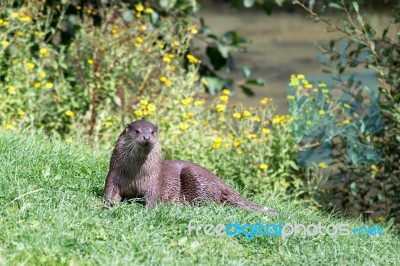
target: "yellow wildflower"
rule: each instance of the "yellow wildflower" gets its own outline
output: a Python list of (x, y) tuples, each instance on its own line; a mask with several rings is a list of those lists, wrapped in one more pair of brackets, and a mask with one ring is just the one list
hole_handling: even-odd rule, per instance
[(227, 103), (229, 99), (230, 98), (226, 95), (223, 95), (218, 98), (222, 101), (222, 102)]
[(288, 100), (294, 101), (295, 100), (295, 96), (291, 95), (290, 95), (286, 97), (288, 98)]
[(33, 84), (34, 88), (38, 89), (39, 87), (40, 89), (41, 83), (37, 82), (36, 82)]
[(205, 102), (198, 100), (194, 102), (194, 105), (197, 106), (201, 105)]
[(171, 81), (164, 76), (161, 76), (160, 79), (161, 82), (168, 87), (170, 87), (172, 85)]
[(312, 84), (306, 84), (304, 87), (307, 89), (311, 89), (313, 87)]
[(135, 7), (138, 12), (142, 12), (144, 9), (143, 5), (142, 4), (139, 4), (135, 5)]
[(137, 43), (141, 43), (140, 44), (144, 42), (143, 38), (139, 37), (136, 38)]
[(74, 140), (70, 137), (65, 140), (65, 141), (67, 144), (71, 144), (73, 141)]
[(237, 150), (237, 154), (240, 155), (244, 154), (243, 153), (243, 151), (241, 150)]
[(74, 117), (74, 112), (73, 112), (69, 110), (65, 112), (65, 115), (71, 118)]
[(13, 86), (9, 86), (7, 89), (7, 92), (10, 94), (15, 94), (15, 90)]
[(349, 124), (350, 122), (350, 121), (346, 119), (346, 120), (343, 121), (343, 124)]
[(113, 122), (111, 121), (106, 121), (105, 124), (106, 127), (108, 128), (112, 126), (113, 124)]
[(328, 86), (324, 83), (319, 83), (318, 87), (319, 86), (320, 87), (324, 87)]
[(307, 125), (312, 125), (312, 121), (308, 120), (306, 122)]
[(221, 104), (217, 104), (219, 105), (216, 105), (216, 110), (219, 112), (223, 112), (225, 110), (225, 106)]
[(233, 142), (233, 146), (236, 147), (237, 147), (243, 142), (240, 140)]
[(241, 114), (239, 113), (235, 113), (234, 112), (233, 117), (239, 119), (241, 118)]
[(24, 116), (25, 114), (25, 113), (22, 109), (18, 109), (18, 115), (20, 116)]
[(148, 100), (144, 100), (146, 99), (142, 100), (141, 99), (140, 104), (145, 105), (149, 104), (148, 103)]
[(199, 61), (199, 59), (198, 59), (192, 55), (190, 54), (187, 55), (187, 59), (188, 59), (190, 63), (198, 63)]
[(15, 128), (14, 125), (9, 124), (5, 124), (4, 126), (3, 124), (3, 129), (7, 131), (7, 130), (11, 130)]
[(320, 168), (325, 169), (327, 168), (327, 166), (325, 162), (320, 162), (318, 165)]
[(182, 98), (181, 103), (185, 105), (189, 105), (193, 102), (193, 98), (191, 97), (187, 98), (183, 99)]
[(2, 46), (5, 47), (6, 47), (10, 44), (9, 43), (7, 40), (3, 40), (2, 42)]
[(147, 109), (149, 112), (153, 112), (156, 108), (154, 104), (149, 104), (147, 105)]
[(48, 53), (48, 50), (46, 48), (42, 48), (39, 50), (40, 54), (43, 54), (44, 55)]
[(168, 57), (164, 57), (163, 60), (165, 63), (170, 63), (171, 59)]
[(224, 89), (223, 88), (222, 93), (226, 95), (230, 95), (230, 91), (228, 89)]
[(46, 82), (45, 85), (45, 87), (49, 89), (53, 88), (53, 83), (49, 82)]
[(174, 47), (179, 47), (180, 45), (179, 41), (173, 41), (172, 44)]
[(267, 170), (268, 169), (268, 165), (266, 164), (262, 164), (258, 167), (262, 170)]
[(134, 113), (136, 116), (143, 116), (143, 112), (140, 110), (135, 110)]
[(321, 115), (325, 115), (327, 113), (325, 111), (321, 109), (320, 111), (319, 109), (319, 114)]
[(248, 117), (252, 114), (248, 111), (246, 110), (244, 112), (243, 110), (243, 115), (244, 117)]
[(306, 77), (302, 74), (298, 74), (300, 75), (297, 75), (297, 79), (303, 79)]
[(351, 107), (351, 105), (347, 103), (346, 102), (343, 106), (348, 109), (352, 108)]
[(188, 129), (189, 127), (187, 124), (183, 123), (181, 123), (180, 126), (181, 129), (184, 130)]
[(88, 59), (87, 62), (90, 66), (91, 65), (94, 63), (94, 60), (92, 59)]
[(143, 12), (148, 14), (153, 12), (153, 9), (151, 8), (147, 8), (144, 10), (145, 11)]
[(262, 133), (267, 134), (269, 134), (271, 132), (270, 129), (266, 128), (262, 128)]
[(35, 67), (35, 64), (33, 63), (27, 63), (28, 70), (32, 71), (31, 70)]
[(193, 27), (188, 30), (193, 34), (197, 34), (198, 33), (198, 29), (195, 27)]
[(40, 71), (39, 74), (39, 75), (41, 78), (45, 78), (46, 77), (46, 73), (44, 71)]

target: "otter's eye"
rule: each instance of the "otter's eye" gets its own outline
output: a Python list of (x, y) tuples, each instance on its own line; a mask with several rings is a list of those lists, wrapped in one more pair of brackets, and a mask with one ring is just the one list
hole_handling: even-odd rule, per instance
[(154, 135), (155, 131), (152, 131), (151, 134)]
[(135, 130), (136, 133), (140, 133), (140, 131), (139, 130)]

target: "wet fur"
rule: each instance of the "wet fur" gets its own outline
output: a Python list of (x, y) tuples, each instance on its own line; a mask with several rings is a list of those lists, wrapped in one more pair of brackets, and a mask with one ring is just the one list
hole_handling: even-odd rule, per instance
[[(205, 168), (197, 164), (178, 160), (163, 160), (157, 134), (153, 131), (157, 131), (157, 127), (149, 122), (141, 121), (135, 121), (127, 126), (127, 127), (120, 135), (110, 161), (109, 172), (106, 179), (104, 193), (104, 197), (107, 203), (112, 204), (127, 199), (140, 198), (144, 197), (146, 208), (152, 208), (159, 202), (187, 203), (194, 204), (200, 203), (204, 201), (211, 200), (221, 204), (229, 204), (237, 207), (246, 208), (258, 211), (265, 212), (265, 209), (250, 202), (244, 199), (235, 191), (229, 187), (221, 180), (216, 176)], [(139, 128), (142, 133), (144, 138), (150, 138), (147, 143), (143, 143), (140, 133), (131, 133)]]

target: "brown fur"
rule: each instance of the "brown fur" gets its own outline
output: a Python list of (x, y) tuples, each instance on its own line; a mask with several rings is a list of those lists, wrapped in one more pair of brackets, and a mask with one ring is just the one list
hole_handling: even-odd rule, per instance
[(146, 208), (152, 208), (159, 202), (163, 202), (170, 201), (176, 203), (186, 202), (193, 204), (207, 200), (211, 200), (221, 204), (228, 204), (263, 212), (267, 210), (244, 199), (237, 193), (212, 173), (198, 164), (176, 160), (164, 160), (161, 155), (161, 150), (158, 141), (158, 131), (156, 126), (146, 121), (135, 121), (127, 126), (119, 137), (111, 158), (109, 172), (105, 182), (104, 197), (108, 203), (120, 202), (124, 199), (128, 199), (144, 197)]

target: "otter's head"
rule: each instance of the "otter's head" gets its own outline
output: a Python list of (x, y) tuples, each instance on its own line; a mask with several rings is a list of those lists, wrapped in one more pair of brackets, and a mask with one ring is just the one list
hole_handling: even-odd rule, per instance
[(123, 134), (127, 142), (131, 142), (135, 143), (135, 146), (146, 148), (146, 149), (151, 148), (158, 142), (158, 130), (157, 126), (149, 122), (141, 120), (137, 120), (127, 125)]

